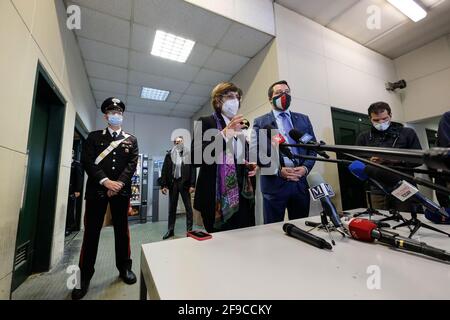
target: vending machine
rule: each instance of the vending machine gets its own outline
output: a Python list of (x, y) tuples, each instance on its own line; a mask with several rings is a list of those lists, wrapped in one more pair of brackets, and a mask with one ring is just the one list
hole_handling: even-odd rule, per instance
[(132, 178), (131, 193), (129, 216), (129, 220), (139, 220), (140, 223), (147, 223), (147, 209), (148, 187), (148, 155), (140, 154), (138, 160), (136, 171)]

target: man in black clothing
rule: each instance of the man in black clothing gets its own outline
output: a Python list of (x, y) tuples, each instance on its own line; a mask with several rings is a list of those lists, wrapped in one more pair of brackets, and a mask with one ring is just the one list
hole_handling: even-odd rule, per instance
[(187, 231), (192, 231), (193, 223), (193, 213), (190, 194), (195, 191), (196, 175), (196, 170), (194, 166), (185, 162), (185, 159), (189, 159), (189, 156), (185, 150), (182, 137), (178, 137), (174, 142), (174, 146), (171, 150), (167, 152), (163, 165), (161, 176), (161, 189), (163, 194), (167, 194), (169, 191), (169, 215), (168, 230), (162, 239), (164, 240), (174, 236), (174, 231), (176, 219), (177, 204), (178, 204), (179, 195), (180, 193), (186, 210), (186, 223)]
[[(438, 129), (437, 142), (437, 147), (450, 148), (450, 111), (447, 111), (442, 117), (440, 121)], [(442, 192), (436, 192), (436, 196), (440, 205), (449, 209), (450, 205), (450, 195)], [(450, 180), (449, 176), (443, 176), (441, 177), (437, 177), (435, 182), (440, 185), (450, 188)]]
[(74, 152), (72, 149), (72, 159), (70, 179), (69, 190), (68, 206), (66, 220), (66, 233), (65, 231), (66, 236), (75, 230), (75, 226), (76, 222), (75, 220), (76, 212), (76, 203), (81, 194), (83, 179), (83, 170), (80, 162), (74, 158)]
[(84, 235), (79, 264), (81, 275), (81, 286), (73, 290), (72, 299), (76, 300), (80, 299), (87, 293), (90, 281), (95, 271), (94, 267), (96, 259), (100, 233), (108, 203), (109, 203), (114, 227), (116, 266), (119, 272), (119, 276), (126, 284), (132, 284), (136, 282), (136, 275), (131, 271), (132, 263), (130, 256), (130, 241), (128, 225), (128, 211), (131, 194), (131, 179), (136, 170), (139, 154), (137, 141), (136, 137), (124, 132), (121, 127), (125, 105), (118, 99), (113, 97), (105, 100), (100, 108), (105, 115), (105, 119), (108, 123), (108, 128), (90, 133), (83, 147), (82, 158), (82, 164), (87, 173), (88, 177), (86, 192), (86, 205), (84, 227)]
[[(376, 102), (371, 105), (368, 110), (368, 114), (373, 126), (369, 131), (361, 133), (357, 138), (356, 145), (374, 147), (410, 149), (422, 149), (416, 133), (412, 128), (408, 128), (398, 123), (391, 122), (392, 118), (392, 114), (390, 106), (384, 102)], [(389, 209), (395, 206), (397, 210), (404, 211), (410, 211), (410, 204), (396, 201), (394, 203), (379, 190), (371, 185), (371, 196), (372, 207), (376, 209)], [(411, 165), (403, 161), (394, 161), (385, 159), (378, 157), (371, 157), (370, 160), (374, 162), (392, 167), (398, 166), (407, 167), (415, 167), (418, 165)], [(408, 170), (406, 173), (411, 174)]]

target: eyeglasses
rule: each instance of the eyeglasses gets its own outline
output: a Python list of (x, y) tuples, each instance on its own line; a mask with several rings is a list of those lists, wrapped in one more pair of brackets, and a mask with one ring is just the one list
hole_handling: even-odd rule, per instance
[(241, 98), (239, 94), (235, 93), (228, 93), (221, 96), (226, 99), (236, 99), (240, 100)]
[(290, 94), (290, 90), (288, 89), (286, 90), (280, 90), (274, 91), (274, 95), (277, 96), (283, 94)]

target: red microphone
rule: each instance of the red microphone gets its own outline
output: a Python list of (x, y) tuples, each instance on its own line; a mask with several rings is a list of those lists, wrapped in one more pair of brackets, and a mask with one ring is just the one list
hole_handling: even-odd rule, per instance
[(414, 252), (445, 261), (450, 261), (450, 254), (444, 250), (430, 246), (423, 242), (403, 237), (396, 233), (380, 229), (375, 223), (367, 219), (353, 218), (352, 220), (342, 222), (348, 230), (350, 234), (354, 239), (366, 242), (372, 242), (375, 240), (388, 245), (392, 247), (407, 251)]
[(373, 222), (369, 220), (365, 219), (358, 218), (354, 218), (348, 221), (344, 221), (344, 225), (354, 239), (367, 242), (373, 242), (377, 238), (371, 232), (377, 229), (377, 225)]

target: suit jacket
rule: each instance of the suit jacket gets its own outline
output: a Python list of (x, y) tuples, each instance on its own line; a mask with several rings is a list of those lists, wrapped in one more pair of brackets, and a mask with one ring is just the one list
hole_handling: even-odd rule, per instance
[[(252, 147), (251, 145), (252, 152), (265, 152), (270, 156), (271, 152), (271, 145), (270, 140), (267, 144), (268, 150), (262, 150), (259, 144), (259, 130), (263, 129), (267, 126), (278, 127), (273, 111), (266, 114), (255, 119), (253, 127), (254, 133), (252, 140)], [(283, 188), (289, 183), (294, 183), (289, 181), (288, 181), (276, 174), (272, 175), (261, 175), (261, 189), (262, 193), (275, 194), (283, 191)], [(303, 133), (307, 133), (311, 135), (315, 138), (313, 128), (308, 116), (290, 111), (293, 128)], [(300, 181), (296, 182), (300, 190), (306, 192), (308, 187), (306, 177), (302, 177)], [(315, 160), (305, 160), (300, 164), (307, 168), (309, 172), (311, 172), (315, 163)], [(299, 154), (304, 155), (317, 156), (315, 151), (299, 148)], [(258, 165), (263, 167), (268, 165), (260, 163), (259, 155), (258, 158)], [(280, 165), (283, 166), (284, 162), (282, 157), (280, 154)]]
[(80, 162), (73, 160), (71, 166), (71, 171), (69, 189), (69, 195), (73, 195), (76, 192), (81, 192), (83, 185), (82, 186), (83, 180), (83, 169)]
[[(172, 160), (171, 151), (168, 151), (165, 157), (162, 169), (160, 182), (161, 188), (170, 188), (173, 186), (174, 176), (174, 171), (175, 165)], [(196, 171), (195, 167), (191, 164), (186, 164), (183, 160), (181, 167), (181, 180), (182, 185), (186, 188), (195, 187), (196, 179)]]
[[(211, 164), (205, 163), (203, 157), (201, 159), (195, 159), (195, 154), (202, 154), (206, 147), (213, 143), (218, 139), (224, 140), (218, 129), (216, 135), (209, 141), (197, 141), (196, 138), (203, 137), (204, 132), (210, 129), (217, 129), (217, 123), (213, 116), (201, 117), (195, 125), (191, 151), (191, 163), (193, 163), (195, 167), (200, 167), (196, 188), (194, 203), (194, 208), (202, 213), (202, 216), (208, 215), (212, 219), (214, 219), (215, 208), (216, 190), (217, 166), (215, 163)], [(245, 164), (236, 164), (236, 172), (239, 188), (239, 192), (241, 192), (244, 180), (248, 177), (248, 171)], [(248, 143), (246, 142), (245, 150), (246, 154), (246, 159), (248, 159)], [(218, 115), (222, 122), (222, 126), (225, 127), (225, 123), (221, 115)], [(255, 178), (251, 178), (251, 182), (255, 187)], [(195, 163), (195, 160), (200, 161), (200, 163)], [(242, 197), (240, 197), (240, 201), (244, 201)], [(224, 147), (225, 150), (225, 143), (223, 143)], [(213, 156), (215, 156), (213, 151)]]
[[(86, 191), (86, 199), (96, 199), (106, 197), (107, 188), (99, 184), (104, 177), (114, 181), (124, 182), (124, 186), (120, 192), (120, 195), (129, 197), (131, 194), (131, 179), (135, 172), (139, 156), (138, 146), (136, 137), (131, 135), (109, 154), (97, 165), (95, 163), (96, 158), (109, 146), (109, 144), (114, 140), (107, 129), (91, 132), (88, 137), (83, 147), (81, 160), (84, 168), (88, 176)], [(123, 130), (121, 134), (117, 139), (123, 139)]]

